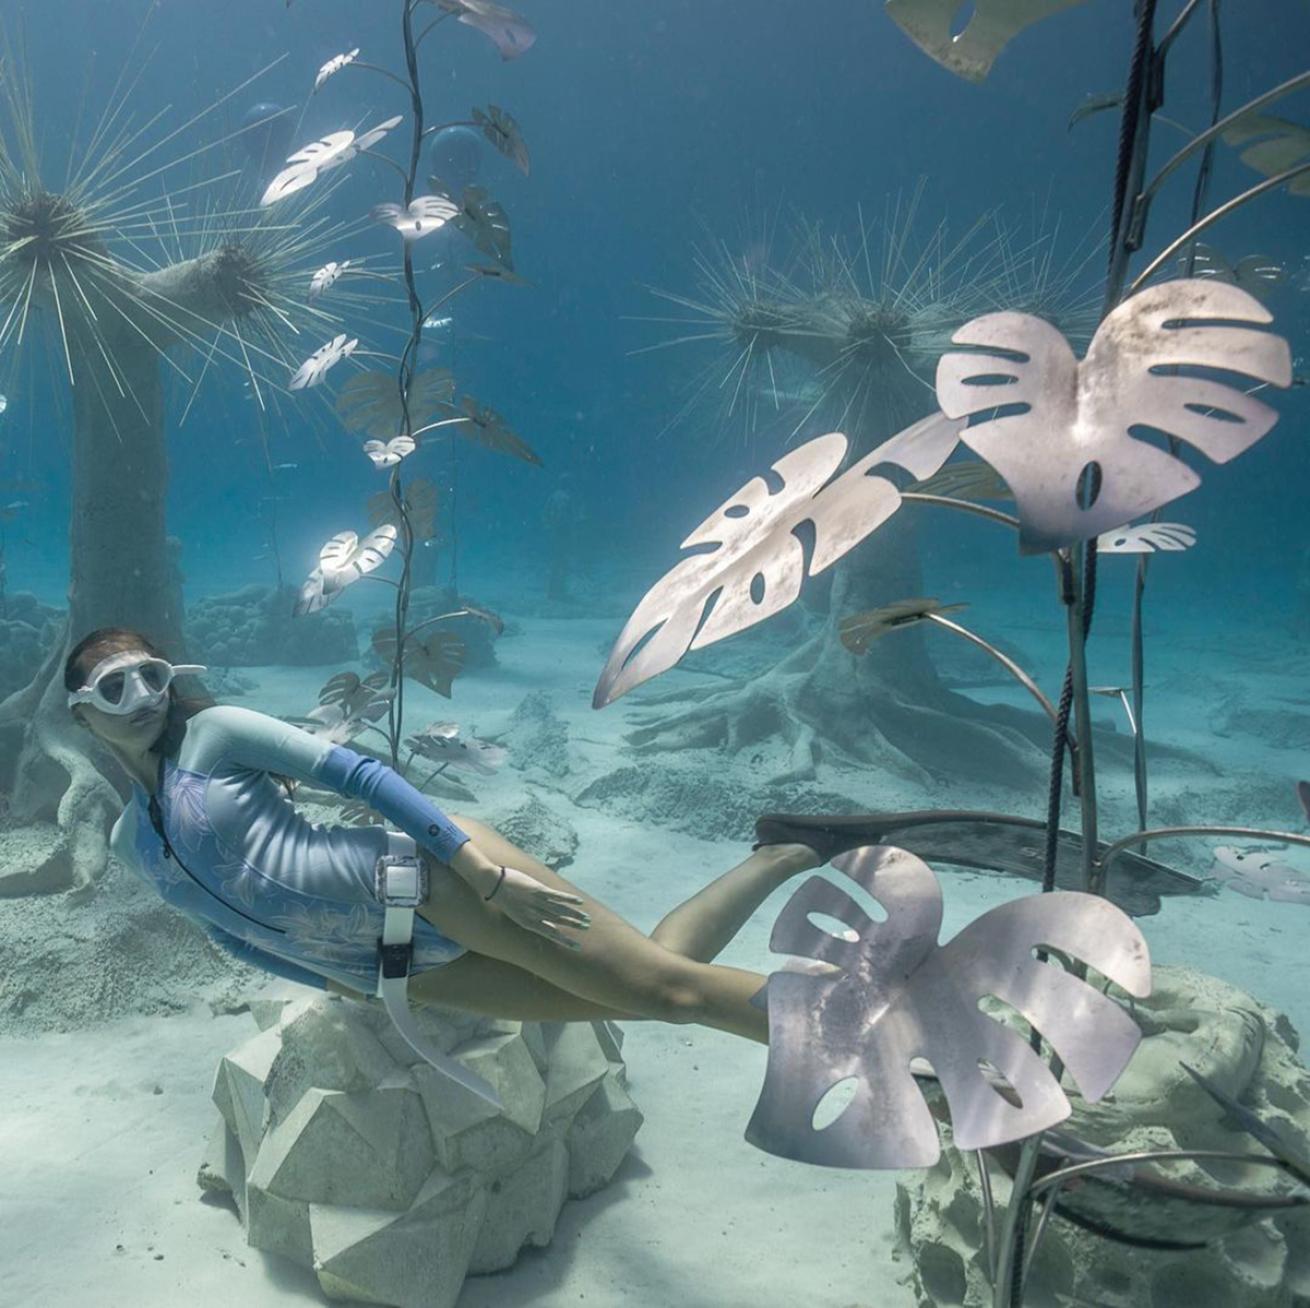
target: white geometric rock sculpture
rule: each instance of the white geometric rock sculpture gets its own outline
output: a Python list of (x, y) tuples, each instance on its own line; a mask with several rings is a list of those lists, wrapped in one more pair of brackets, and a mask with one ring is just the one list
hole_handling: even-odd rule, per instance
[(380, 1005), (330, 996), (253, 1002), (250, 1009), (262, 1031), (221, 1060), (212, 1095), (220, 1114), (197, 1180), (203, 1189), (231, 1192), (251, 1245), (283, 1255), (314, 1271), (328, 1297), (411, 1308), (450, 1308), (458, 1299), (465, 1276), (502, 1270), (512, 1265), (524, 1244), (548, 1245), (565, 1198), (582, 1198), (609, 1183), (644, 1119), (626, 1091), (619, 1029), (607, 1023), (517, 1023), (416, 1006), (414, 1015), (428, 1038), (497, 1087), (505, 1111), (456, 1092), (400, 1039)]

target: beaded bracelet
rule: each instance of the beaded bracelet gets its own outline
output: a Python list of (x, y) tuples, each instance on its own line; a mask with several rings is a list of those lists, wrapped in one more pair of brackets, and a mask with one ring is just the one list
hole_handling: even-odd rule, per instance
[(500, 868), (500, 877), (497, 884), (489, 894), (484, 897), (484, 902), (489, 901), (499, 890), (505, 878), (506, 872), (506, 868), (503, 864)]

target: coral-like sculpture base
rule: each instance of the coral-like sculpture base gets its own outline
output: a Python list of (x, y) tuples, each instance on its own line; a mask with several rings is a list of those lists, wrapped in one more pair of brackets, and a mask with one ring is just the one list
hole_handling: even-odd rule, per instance
[[(1086, 1304), (1104, 1308), (1303, 1308), (1310, 1303), (1310, 1210), (1293, 1207), (1243, 1220), (1232, 1208), (1188, 1201), (1179, 1194), (1185, 1185), (1270, 1196), (1290, 1189), (1273, 1169), (1241, 1165), (1181, 1163), (1152, 1167), (1146, 1175), (1069, 1184), (1038, 1248), (1026, 1287), (1025, 1305)], [(1093, 1106), (1073, 1096), (1074, 1114), (1059, 1130), (1097, 1149), (1118, 1152), (1205, 1148), (1260, 1155), (1264, 1150), (1236, 1126), (1181, 1066), (1185, 1062), (1304, 1147), (1310, 1132), (1310, 1074), (1297, 1056), (1298, 1035), (1287, 1018), (1219, 979), (1186, 968), (1161, 966), (1153, 969), (1154, 994), (1134, 1007), (1146, 1037), (1112, 1093)], [(984, 1212), (976, 1159), (950, 1147), (936, 1166), (897, 1186), (896, 1227), (899, 1254), (912, 1264), (904, 1280), (920, 1308), (989, 1308), (993, 1301), (985, 1270)], [(1059, 1214), (1062, 1209), (1089, 1224), (1131, 1234), (1141, 1241), (1207, 1242), (1206, 1247), (1174, 1250), (1130, 1246), (1094, 1233)], [(991, 1181), (998, 1205), (1008, 1204), (1013, 1156), (988, 1155)]]
[(448, 1010), (416, 1009), (416, 1017), (430, 1039), (497, 1087), (504, 1112), (460, 1091), (412, 1053), (378, 1003), (318, 997), (295, 1001), (257, 1001), (250, 1006), (262, 1031), (221, 1060), (212, 1096), (220, 1114), (197, 1180), (204, 1190), (232, 1193), (251, 1246), (283, 1254), (314, 1272), (327, 1296), (406, 1308), (452, 1308), (466, 1276), (509, 1268), (525, 1244), (548, 1245), (565, 1198), (589, 1195), (610, 1182), (644, 1119), (626, 1092), (619, 1030), (606, 1023), (521, 1023), (478, 1018)]

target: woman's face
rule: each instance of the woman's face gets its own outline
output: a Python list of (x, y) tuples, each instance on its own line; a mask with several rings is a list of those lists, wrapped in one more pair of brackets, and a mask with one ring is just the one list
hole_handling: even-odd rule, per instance
[[(112, 714), (104, 711), (91, 702), (78, 703), (71, 710), (74, 717), (105, 743), (130, 752), (146, 752), (164, 732), (171, 695), (166, 695), (156, 703), (127, 714)], [(152, 657), (146, 650), (140, 650), (139, 655), (143, 661)]]

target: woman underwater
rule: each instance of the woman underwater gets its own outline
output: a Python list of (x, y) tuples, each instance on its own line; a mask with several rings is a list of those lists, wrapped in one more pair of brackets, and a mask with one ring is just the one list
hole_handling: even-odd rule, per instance
[[(110, 749), (132, 779), (133, 796), (111, 834), (112, 851), (230, 953), (278, 975), (345, 995), (376, 993), (384, 907), (374, 891), (374, 869), (380, 858), (416, 852), (428, 871), (428, 888), (414, 921), (408, 999), (516, 1020), (653, 1020), (704, 1024), (767, 1044), (768, 1011), (750, 1002), (767, 982), (764, 975), (711, 962), (768, 895), (793, 875), (862, 842), (857, 832), (827, 830), (820, 819), (761, 819), (760, 844), (747, 859), (669, 913), (648, 936), (479, 821), (446, 815), (387, 765), (256, 711), (179, 696), (173, 677), (196, 668), (172, 666), (142, 634), (118, 627), (89, 633), (67, 656), (64, 677), (72, 715)], [(366, 802), (386, 820), (388, 828), (320, 825), (298, 815), (282, 778), (295, 778)]]

